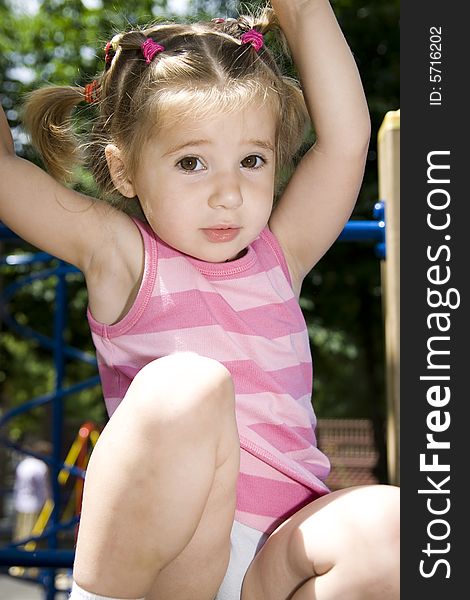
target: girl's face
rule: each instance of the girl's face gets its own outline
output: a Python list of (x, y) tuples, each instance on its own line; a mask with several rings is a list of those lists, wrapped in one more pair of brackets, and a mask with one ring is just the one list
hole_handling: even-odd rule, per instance
[(276, 120), (269, 108), (259, 110), (253, 105), (245, 109), (200, 120), (187, 117), (162, 129), (144, 145), (139, 166), (131, 183), (149, 223), (156, 234), (169, 245), (188, 255), (209, 262), (223, 262), (238, 257), (267, 224), (272, 208), (274, 192)]

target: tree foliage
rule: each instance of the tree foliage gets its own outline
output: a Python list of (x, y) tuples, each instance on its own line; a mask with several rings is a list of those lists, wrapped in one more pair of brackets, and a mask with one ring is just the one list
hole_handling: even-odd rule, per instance
[[(357, 416), (373, 418), (380, 423), (385, 413), (383, 339), (380, 268), (371, 244), (338, 242), (310, 274), (305, 282), (301, 301), (308, 323), (314, 355), (315, 371), (315, 407), (320, 416)], [(102, 68), (104, 43), (117, 31), (135, 24), (144, 24), (167, 15), (167, 2), (151, 0), (48, 0), (38, 1), (39, 10), (32, 14), (25, 11), (30, 2), (0, 0), (0, 97), (12, 127), (18, 152), (36, 161), (21, 130), (19, 108), (26, 92), (44, 83), (81, 84), (92, 79), (96, 71)], [(398, 46), (399, 0), (333, 0), (332, 4), (356, 59), (363, 81), (370, 109), (373, 133), (364, 181), (354, 216), (369, 219), (373, 205), (377, 199), (377, 132), (387, 111), (399, 108)], [(3, 406), (16, 404), (51, 387), (53, 376), (49, 354), (4, 330), (2, 334), (0, 376)], [(53, 282), (44, 280), (21, 292), (12, 303), (11, 310), (19, 320), (38, 329), (51, 327), (53, 295)], [(92, 351), (85, 315), (87, 298), (82, 282), (75, 277), (71, 285), (69, 300), (71, 311), (66, 334), (75, 345)], [(104, 419), (99, 390), (85, 392), (68, 404), (69, 416)], [(238, 3), (231, 0), (193, 0), (187, 8), (193, 18), (197, 12), (209, 17), (233, 15)], [(90, 370), (89, 366), (70, 364), (66, 377), (71, 380), (85, 376)], [(5, 267), (1, 276), (5, 285), (18, 276), (18, 267)], [(37, 418), (21, 422), (17, 434), (24, 428), (34, 428)], [(88, 190), (90, 183), (85, 177), (79, 184)], [(265, 4), (261, 1), (243, 3), (250, 7)]]

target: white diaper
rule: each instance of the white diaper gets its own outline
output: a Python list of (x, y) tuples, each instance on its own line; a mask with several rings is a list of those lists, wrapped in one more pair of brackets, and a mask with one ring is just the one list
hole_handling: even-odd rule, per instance
[(266, 534), (235, 521), (234, 522), (231, 533), (231, 552), (229, 565), (224, 579), (215, 600), (239, 600), (244, 576), (252, 560), (263, 545), (268, 537)]

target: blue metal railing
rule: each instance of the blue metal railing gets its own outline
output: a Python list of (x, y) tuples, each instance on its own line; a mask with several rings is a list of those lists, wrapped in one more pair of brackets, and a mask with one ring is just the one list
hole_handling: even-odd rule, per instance
[[(63, 440), (63, 400), (70, 395), (99, 384), (98, 375), (65, 387), (64, 379), (66, 360), (73, 359), (96, 365), (95, 357), (65, 343), (64, 334), (67, 312), (67, 275), (78, 273), (77, 269), (43, 252), (36, 253), (12, 254), (0, 258), (0, 265), (8, 265), (12, 266), (44, 264), (44, 268), (40, 271), (19, 277), (2, 291), (0, 299), (0, 316), (5, 324), (13, 331), (24, 337), (35, 341), (42, 347), (52, 352), (55, 378), (53, 390), (5, 412), (0, 418), (0, 430), (15, 417), (34, 408), (48, 404), (52, 404), (52, 445), (53, 449), (51, 457), (37, 456), (49, 464), (51, 474), (53, 509), (49, 523), (42, 535), (11, 543), (0, 549), (0, 566), (16, 565), (21, 566), (43, 566), (37, 577), (27, 579), (42, 585), (45, 593), (45, 600), (54, 600), (57, 591), (55, 583), (56, 569), (62, 567), (72, 567), (74, 551), (59, 549), (59, 536), (62, 531), (72, 528), (77, 524), (78, 518), (74, 518), (65, 523), (61, 523), (60, 512), (62, 496), (58, 476), (62, 469), (68, 470), (72, 475), (84, 478), (83, 470), (64, 465), (61, 458), (61, 452)], [(8, 303), (18, 291), (40, 279), (45, 279), (51, 277), (56, 277), (52, 338), (19, 323), (8, 311)], [(47, 549), (29, 551), (19, 548), (28, 541), (46, 541)], [(9, 242), (22, 240), (0, 223), (0, 240)], [(34, 454), (23, 450), (10, 442), (6, 436), (0, 435), (0, 442), (6, 446), (27, 454)], [(53, 262), (55, 266), (48, 266)]]
[(385, 259), (386, 254), (385, 235), (385, 205), (383, 201), (378, 201), (375, 205), (373, 211), (373, 220), (350, 220), (341, 233), (338, 239), (342, 241), (361, 241), (376, 242), (375, 249), (376, 256), (381, 259)]
[[(13, 266), (57, 263), (42, 270), (21, 277), (4, 289), (0, 297), (0, 316), (6, 325), (21, 336), (34, 340), (42, 347), (52, 351), (55, 376), (54, 388), (51, 392), (30, 400), (21, 406), (10, 409), (0, 418), (0, 430), (17, 416), (36, 407), (52, 402), (52, 429), (53, 453), (51, 458), (40, 457), (50, 465), (52, 473), (54, 508), (50, 524), (40, 537), (27, 539), (35, 541), (46, 538), (49, 549), (28, 551), (19, 548), (26, 540), (9, 544), (0, 549), (0, 566), (16, 565), (27, 566), (39, 566), (45, 568), (36, 581), (44, 586), (46, 600), (54, 600), (57, 591), (55, 585), (55, 569), (63, 567), (72, 567), (74, 556), (74, 550), (63, 550), (58, 548), (58, 534), (65, 528), (74, 526), (79, 519), (75, 518), (66, 523), (60, 523), (61, 492), (58, 481), (58, 474), (64, 468), (77, 477), (84, 477), (83, 470), (65, 465), (61, 459), (63, 419), (63, 400), (68, 396), (99, 384), (98, 375), (64, 388), (64, 373), (66, 360), (73, 359), (96, 365), (95, 357), (65, 343), (64, 334), (67, 312), (67, 275), (80, 272), (77, 269), (44, 252), (13, 254), (0, 257), (0, 266), (5, 265)], [(53, 276), (57, 278), (54, 308), (54, 327), (53, 336), (49, 337), (19, 323), (8, 313), (7, 304), (17, 291), (39, 279), (44, 279)], [(385, 223), (384, 204), (381, 200), (375, 204), (372, 220), (349, 220), (338, 239), (342, 241), (362, 241), (375, 243), (375, 252), (378, 258), (385, 259)], [(0, 222), (0, 241), (22, 241), (15, 234)], [(0, 443), (20, 451), (24, 451), (10, 442), (6, 437), (0, 435)]]

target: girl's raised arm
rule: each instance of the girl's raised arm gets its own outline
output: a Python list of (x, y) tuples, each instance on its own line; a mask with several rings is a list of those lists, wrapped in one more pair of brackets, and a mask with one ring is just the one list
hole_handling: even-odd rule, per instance
[(299, 73), (303, 90), (316, 135), (316, 142), (303, 158), (293, 175), (271, 217), (270, 226), (284, 250), (291, 272), (295, 288), (299, 292), (303, 278), (337, 238), (352, 211), (361, 185), (370, 136), (370, 120), (366, 101), (356, 64), (337, 22), (328, 0), (272, 0), (272, 4), (286, 37)]
[(15, 153), (11, 133), (3, 110), (0, 107), (0, 219), (21, 237), (39, 248), (75, 265), (83, 271), (87, 271), (94, 255), (102, 248), (111, 251), (110, 242), (113, 237), (112, 229), (118, 220), (126, 218), (109, 206), (65, 187), (32, 163), (18, 157)]

